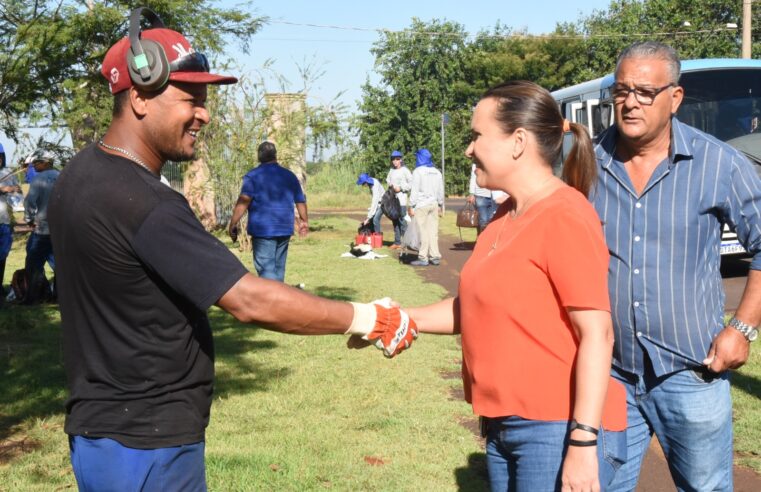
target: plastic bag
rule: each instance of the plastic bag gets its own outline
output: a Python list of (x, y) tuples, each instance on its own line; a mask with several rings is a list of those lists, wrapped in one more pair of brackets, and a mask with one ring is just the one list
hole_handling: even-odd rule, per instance
[(478, 212), (474, 205), (470, 202), (466, 202), (465, 206), (459, 210), (457, 215), (456, 224), (458, 227), (473, 228), (478, 228)]
[(404, 213), (400, 202), (391, 186), (388, 189), (381, 198), (381, 208), (383, 213), (392, 221), (396, 221), (403, 217)]
[(405, 248), (413, 250), (418, 251), (420, 247), (420, 234), (418, 226), (416, 220), (411, 220), (413, 221), (408, 222), (406, 230), (401, 240), (401, 245)]

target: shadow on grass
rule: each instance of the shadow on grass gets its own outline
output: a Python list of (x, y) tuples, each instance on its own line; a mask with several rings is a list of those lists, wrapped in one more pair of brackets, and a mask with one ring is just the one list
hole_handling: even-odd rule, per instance
[(238, 322), (235, 318), (220, 309), (211, 309), (208, 314), (214, 336), (216, 369), (214, 397), (225, 397), (236, 394), (266, 391), (271, 380), (289, 375), (291, 371), (286, 367), (275, 367), (251, 361), (243, 356), (248, 353), (275, 349), (279, 345), (273, 340), (256, 340), (256, 333), (264, 329)]
[(751, 396), (761, 399), (761, 381), (759, 378), (738, 372), (733, 372), (731, 375), (731, 383), (732, 387), (739, 389)]
[(313, 294), (333, 300), (344, 301), (353, 301), (358, 293), (356, 289), (341, 287), (327, 286), (323, 285), (315, 288)]
[(482, 452), (478, 452), (469, 454), (467, 466), (455, 469), (455, 477), (459, 491), (464, 492), (481, 492), (489, 490), (488, 472), (486, 466), (486, 455)]
[(60, 324), (57, 306), (25, 306), (5, 305), (0, 311), (0, 396), (0, 440), (6, 439), (16, 431), (16, 426), (27, 419), (42, 418), (63, 412), (66, 394), (60, 331)]

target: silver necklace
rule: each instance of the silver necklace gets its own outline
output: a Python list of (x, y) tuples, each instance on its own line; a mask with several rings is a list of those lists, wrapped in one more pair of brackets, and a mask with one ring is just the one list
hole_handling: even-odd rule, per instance
[(104, 148), (118, 152), (126, 156), (140, 166), (155, 176), (157, 174), (151, 169), (139, 158), (130, 152), (125, 149), (118, 147), (109, 145), (104, 143), (105, 142), (101, 139), (97, 142)]

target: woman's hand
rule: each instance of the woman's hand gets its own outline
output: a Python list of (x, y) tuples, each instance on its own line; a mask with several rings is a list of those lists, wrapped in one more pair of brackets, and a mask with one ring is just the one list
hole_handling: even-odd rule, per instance
[(563, 463), (562, 472), (562, 492), (596, 492), (601, 491), (598, 478), (598, 469), (597, 446), (583, 447), (569, 446)]

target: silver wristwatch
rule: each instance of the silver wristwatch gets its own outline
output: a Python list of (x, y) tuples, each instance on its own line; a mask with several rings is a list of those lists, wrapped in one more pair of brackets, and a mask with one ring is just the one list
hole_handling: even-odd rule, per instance
[(734, 317), (729, 320), (728, 325), (736, 329), (750, 342), (755, 341), (758, 337), (758, 330), (754, 327), (747, 324)]

